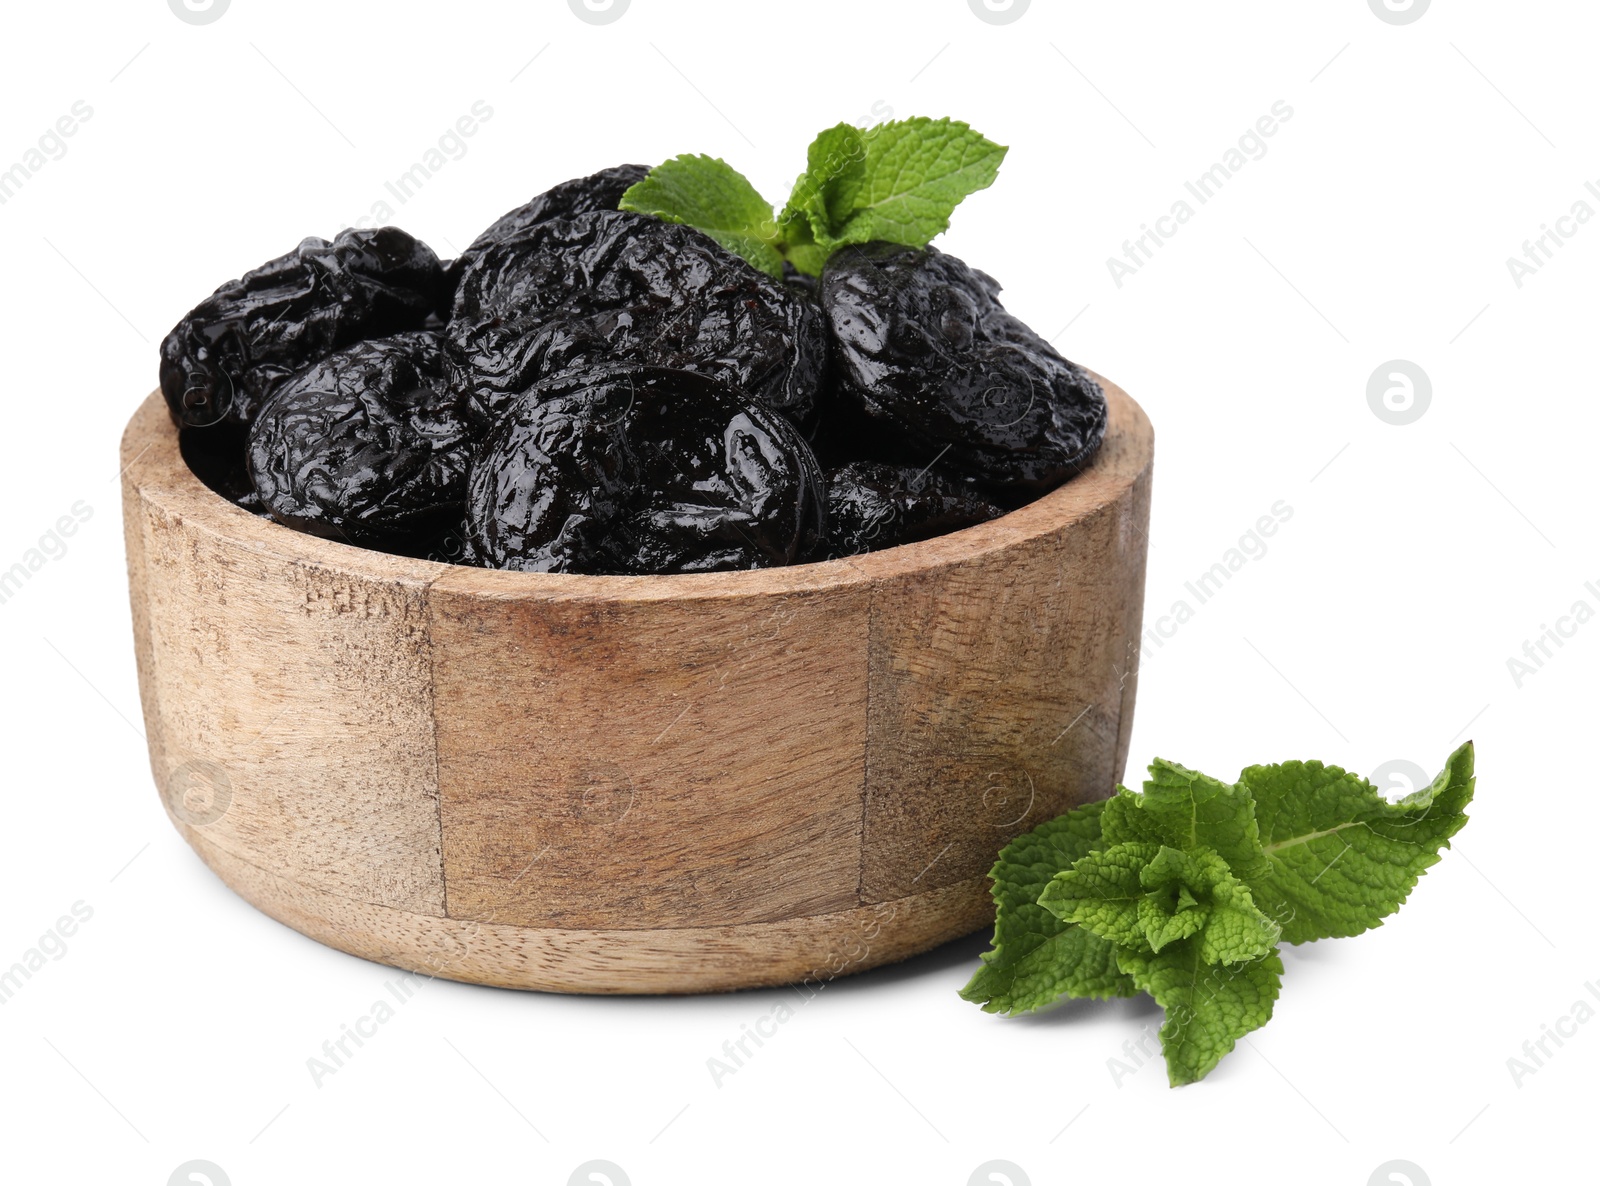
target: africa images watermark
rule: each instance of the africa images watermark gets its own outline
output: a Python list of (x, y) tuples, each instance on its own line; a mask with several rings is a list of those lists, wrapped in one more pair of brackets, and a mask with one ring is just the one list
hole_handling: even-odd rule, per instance
[[(1541, 234), (1523, 241), (1521, 258), (1511, 256), (1506, 259), (1506, 266), (1516, 288), (1521, 289), (1529, 278), (1537, 274), (1595, 217), (1596, 211), (1587, 199), (1580, 198), (1572, 203), (1568, 213), (1556, 218), (1553, 223), (1541, 223)], [(1600, 202), (1600, 185), (1591, 180), (1585, 182), (1585, 190), (1589, 196)]]
[(608, 1160), (596, 1159), (585, 1162), (574, 1169), (568, 1179), (568, 1186), (631, 1186), (631, 1180), (625, 1171), (617, 1164)]
[(705, 1059), (714, 1087), (721, 1088), (725, 1080), (747, 1066), (767, 1041), (778, 1036), (780, 1029), (797, 1015), (798, 1007), (809, 1003), (834, 980), (867, 960), (872, 950), (871, 944), (886, 924), (894, 919), (898, 911), (892, 902), (877, 904), (869, 916), (858, 919), (856, 934), (845, 949), (830, 951), (823, 963), (789, 987), (799, 997), (798, 1006), (783, 1002), (757, 1017), (753, 1024), (741, 1023), (739, 1035), (724, 1042), (718, 1055)]
[(68, 940), (75, 936), (80, 926), (94, 917), (93, 908), (84, 901), (79, 899), (70, 906), (70, 913), (62, 914), (11, 967), (0, 972), (0, 1005), (7, 1004), (33, 976), (47, 966), (47, 961), (59, 961), (68, 954)]
[[(1515, 687), (1520, 690), (1528, 679), (1538, 674), (1565, 644), (1576, 636), (1578, 630), (1596, 616), (1596, 610), (1588, 599), (1580, 597), (1572, 604), (1567, 613), (1557, 617), (1554, 626), (1541, 622), (1539, 634), (1523, 643), (1521, 657), (1514, 655), (1507, 658), (1506, 665)], [(1584, 591), (1600, 603), (1600, 585), (1591, 580), (1584, 584)]]
[[(1184, 182), (1186, 192), (1201, 206), (1206, 205), (1252, 161), (1260, 161), (1269, 151), (1268, 139), (1276, 135), (1296, 114), (1287, 101), (1280, 99), (1229, 147), (1217, 162), (1193, 180)], [(1136, 275), (1181, 228), (1195, 217), (1197, 209), (1186, 197), (1172, 203), (1168, 213), (1155, 219), (1154, 224), (1142, 223), (1140, 236), (1123, 241), (1123, 258), (1107, 257), (1106, 265), (1117, 288), (1121, 288), (1129, 277)]]
[(184, 1162), (174, 1170), (168, 1180), (168, 1186), (232, 1186), (230, 1178), (222, 1168), (214, 1162), (202, 1158)]
[(1420, 365), (1406, 359), (1394, 359), (1382, 364), (1373, 371), (1367, 384), (1367, 402), (1374, 415), (1385, 423), (1395, 426), (1406, 426), (1414, 423), (1424, 415), (1431, 403), (1433, 390), (1431, 379)]
[(1184, 589), (1188, 596), (1176, 599), (1166, 614), (1157, 616), (1144, 630), (1140, 650), (1141, 659), (1150, 653), (1150, 643), (1157, 652), (1195, 617), (1198, 609), (1216, 596), (1236, 574), (1268, 553), (1268, 540), (1293, 517), (1294, 508), (1281, 498), (1270, 505), (1270, 513), (1259, 516), (1254, 525), (1240, 536), (1236, 544), (1226, 549), (1220, 559), (1192, 580), (1185, 582)]
[(168, 0), (169, 7), (177, 18), (187, 24), (201, 26), (210, 24), (220, 19), (228, 10), (231, 0)]
[(569, 7), (575, 16), (585, 23), (598, 26), (612, 23), (620, 19), (627, 12), (631, 0), (568, 0)]
[(1122, 1058), (1112, 1057), (1105, 1061), (1114, 1086), (1121, 1090), (1124, 1080), (1131, 1077), (1153, 1060), (1158, 1059), (1161, 1054), (1159, 1035), (1150, 1025), (1146, 1025), (1137, 1039), (1126, 1040), (1121, 1046)]
[(353, 1059), (368, 1039), (376, 1037), (381, 1026), (385, 1025), (397, 1015), (398, 1009), (412, 1000), (421, 984), (434, 978), (425, 973), (411, 971), (396, 979), (386, 980), (384, 986), (394, 1003), (380, 997), (374, 1001), (367, 1011), (350, 1023), (341, 1023), (338, 1036), (325, 1040), (321, 1048), (321, 1056), (307, 1057), (306, 1064), (314, 1085), (320, 1089), (327, 1078), (333, 1076)]
[(92, 119), (95, 111), (85, 100), (79, 99), (25, 150), (14, 163), (0, 171), (0, 205), (4, 205), (18, 194), (30, 179), (51, 163), (62, 159), (70, 149), (66, 139), (76, 135), (82, 125)]
[[(1542, 1023), (1540, 1035), (1524, 1042), (1520, 1054), (1506, 1059), (1506, 1065), (1515, 1086), (1520, 1089), (1527, 1078), (1534, 1075), (1564, 1047), (1565, 1043), (1578, 1035), (1581, 1027), (1587, 1025), (1597, 1014), (1596, 1005), (1580, 997), (1553, 1023)], [(1585, 983), (1583, 988), (1595, 1002), (1600, 1002), (1600, 985), (1592, 980)]]
[(968, 0), (970, 9), (980, 20), (993, 25), (1006, 25), (1019, 20), (1027, 11), (1030, 5), (1030, 0)]
[(1385, 23), (1398, 26), (1412, 23), (1420, 19), (1428, 10), (1431, 0), (1368, 0), (1369, 6), (1375, 15)]
[(75, 535), (80, 527), (91, 519), (95, 509), (82, 499), (71, 505), (70, 514), (60, 516), (38, 539), (35, 544), (24, 551), (20, 559), (4, 569), (0, 569), (0, 606), (11, 601), (32, 578), (52, 561), (62, 559), (68, 552), (67, 539)]
[[(465, 157), (471, 148), (467, 141), (481, 130), (482, 126), (493, 119), (496, 110), (486, 101), (479, 99), (429, 146), (412, 165), (384, 184), (388, 196), (371, 203), (367, 213), (350, 225), (360, 229), (389, 225), (394, 218), (397, 206), (404, 206), (432, 179), (450, 164)], [(390, 198), (398, 205), (391, 205)]]
[(327, 1079), (346, 1067), (366, 1044), (398, 1015), (399, 1008), (411, 1002), (422, 985), (438, 979), (462, 979), (456, 973), (473, 959), (475, 942), (483, 933), (484, 927), (496, 923), (495, 912), (491, 910), (480, 918), (464, 919), (459, 934), (443, 937), (455, 946), (454, 952), (399, 953), (384, 949), (372, 954), (369, 959), (402, 969), (402, 976), (385, 980), (383, 986), (390, 999), (379, 997), (352, 1022), (341, 1022), (339, 1034), (322, 1042), (320, 1054), (307, 1057), (306, 1066), (314, 1086), (321, 1089)]

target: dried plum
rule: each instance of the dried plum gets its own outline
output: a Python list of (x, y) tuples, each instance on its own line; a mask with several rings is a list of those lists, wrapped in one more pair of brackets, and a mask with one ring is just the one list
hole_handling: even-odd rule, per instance
[(810, 413), (826, 362), (826, 334), (819, 308), (690, 227), (622, 211), (596, 211), (540, 223), (488, 247), (466, 270), (457, 292), (449, 336), (461, 383), (469, 384), (482, 404), (498, 413), (536, 382), (565, 371), (598, 364), (627, 363), (693, 371), (718, 378), (745, 395), (803, 421)]
[(553, 187), (499, 218), (445, 268), (427, 246), (396, 228), (344, 231), (332, 243), (316, 238), (215, 290), (162, 341), (161, 382), (185, 460), (203, 483), (245, 508), (302, 531), (416, 557), (531, 571), (638, 574), (734, 570), (796, 563), (911, 543), (1003, 515), (1079, 472), (1102, 443), (1108, 411), (1099, 383), (1003, 308), (994, 279), (935, 249), (872, 242), (835, 251), (818, 279), (786, 265), (781, 278), (768, 275), (693, 226), (616, 208), (649, 169), (624, 164)]
[(266, 509), (281, 523), (310, 533), (358, 544), (392, 547), (435, 533), (461, 518), (470, 453), (486, 427), (478, 409), (445, 382), (441, 340), (435, 333), (417, 331), (355, 344), (315, 364), (279, 388), (263, 406), (250, 431), (247, 454), (251, 480)]
[(206, 426), (181, 426), (179, 430), (179, 453), (191, 471), (211, 490), (251, 513), (266, 516), (261, 501), (251, 482), (245, 460), (247, 431), (242, 425), (224, 422)]
[(1104, 436), (1107, 411), (1103, 393), (1092, 377), (1070, 362), (1001, 305), (996, 281), (939, 250), (874, 243), (836, 251), (823, 270), (822, 303), (832, 332), (834, 385), (870, 416), (888, 424), (905, 440), (910, 458), (923, 464), (937, 457), (950, 468), (986, 482), (1041, 491), (1067, 480), (1087, 463)]
[(828, 550), (834, 556), (847, 556), (923, 540), (998, 517), (1006, 512), (969, 485), (936, 471), (872, 462), (855, 462), (828, 472)]
[(825, 495), (821, 474), (802, 437), (785, 418), (706, 375), (656, 367), (617, 366), (556, 377), (532, 389), (497, 421), (471, 468), (467, 498), (467, 553), (476, 564), (529, 571), (627, 574), (692, 572), (755, 568), (793, 563), (816, 547), (824, 529)]
[(784, 260), (782, 281), (793, 292), (814, 301), (819, 300), (819, 278), (799, 271), (790, 261)]
[(160, 384), (175, 423), (198, 426), (226, 421), (247, 425), (265, 400), (290, 377), (338, 349), (360, 340), (420, 328), (442, 300), (443, 274), (438, 259), (427, 246), (397, 228), (343, 231), (333, 242), (308, 237), (295, 250), (221, 286), (182, 319), (161, 344)]
[(550, 219), (569, 217), (597, 210), (616, 210), (625, 191), (649, 173), (647, 165), (623, 164), (559, 184), (503, 215), (477, 237), (449, 267), (449, 282), (452, 293), (467, 266), (479, 257), (491, 246)]

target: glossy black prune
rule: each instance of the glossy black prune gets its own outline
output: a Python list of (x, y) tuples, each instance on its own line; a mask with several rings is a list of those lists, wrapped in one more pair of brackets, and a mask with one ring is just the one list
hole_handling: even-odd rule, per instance
[(816, 548), (823, 532), (826, 496), (820, 471), (800, 434), (784, 417), (702, 374), (651, 367), (613, 367), (559, 376), (532, 389), (498, 420), (470, 469), (467, 499), (467, 556), (483, 566), (531, 571), (606, 574), (676, 573), (757, 568), (792, 563)]
[(569, 217), (598, 210), (616, 210), (626, 190), (643, 179), (650, 171), (646, 165), (624, 164), (561, 183), (503, 215), (477, 237), (447, 269), (452, 293), (467, 266), (479, 257), (491, 246), (550, 219)]
[(245, 460), (247, 430), (241, 425), (224, 422), (206, 426), (181, 426), (179, 430), (179, 452), (185, 463), (200, 481), (214, 492), (253, 514), (267, 515), (251, 482)]
[(498, 414), (534, 383), (564, 371), (600, 364), (650, 365), (698, 372), (722, 380), (743, 394), (800, 420), (809, 416), (826, 363), (826, 334), (819, 308), (690, 227), (622, 211), (599, 211), (540, 223), (491, 246), (467, 268), (458, 289), (449, 334), (452, 358), (482, 404)]
[(250, 477), (264, 507), (281, 523), (310, 533), (351, 543), (393, 548), (429, 536), (461, 518), (469, 456), (486, 427), (477, 408), (445, 382), (441, 341), (435, 333), (417, 331), (355, 344), (315, 364), (280, 387), (263, 406), (250, 430), (247, 454)]
[(1099, 384), (1002, 307), (994, 279), (935, 249), (875, 243), (835, 251), (824, 269), (821, 300), (830, 324), (835, 387), (869, 415), (890, 425), (904, 439), (906, 460), (926, 465), (936, 459), (952, 470), (989, 483), (1043, 491), (1078, 473), (1097, 449), (1105, 432), (1107, 409)]
[(175, 423), (199, 426), (226, 421), (247, 425), (265, 400), (291, 376), (352, 342), (420, 328), (440, 303), (444, 285), (440, 262), (427, 246), (395, 227), (343, 231), (333, 242), (307, 237), (295, 250), (221, 286), (182, 319), (161, 343), (161, 387)]
[(828, 472), (828, 552), (835, 556), (848, 556), (927, 539), (1001, 516), (1005, 511), (969, 485), (934, 470), (918, 469), (877, 462), (855, 462)]
[(783, 282), (791, 291), (815, 301), (820, 298), (820, 278), (802, 272), (786, 259), (783, 263)]

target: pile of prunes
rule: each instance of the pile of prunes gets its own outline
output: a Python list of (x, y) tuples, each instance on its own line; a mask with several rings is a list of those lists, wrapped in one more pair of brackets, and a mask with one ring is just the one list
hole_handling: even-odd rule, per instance
[(1107, 404), (1098, 383), (1002, 307), (996, 281), (937, 249), (874, 243), (835, 251), (820, 277), (766, 275), (691, 227), (616, 209), (624, 191), (647, 174), (643, 166), (622, 166), (559, 185), (499, 219), (450, 264), (400, 229), (346, 230), (331, 242), (315, 238), (218, 289), (183, 318), (162, 343), (160, 378), (187, 463), (208, 486), (245, 508), (300, 531), (388, 552), (493, 568), (592, 574), (659, 574), (759, 568), (842, 557), (931, 537), (993, 518), (1050, 490), (1083, 469), (1104, 437)]

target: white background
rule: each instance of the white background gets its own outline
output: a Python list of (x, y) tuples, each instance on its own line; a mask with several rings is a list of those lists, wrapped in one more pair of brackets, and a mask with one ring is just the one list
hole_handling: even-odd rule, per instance
[[(94, 915), (0, 1012), (4, 1180), (160, 1185), (191, 1158), (215, 1161), (233, 1183), (562, 1182), (587, 1159), (613, 1160), (633, 1183), (964, 1182), (987, 1159), (1013, 1161), (1033, 1184), (1123, 1180), (1367, 1183), (1382, 1162), (1408, 1159), (1433, 1183), (1551, 1181), (1551, 1164), (1589, 1149), (1564, 1181), (1590, 1176), (1600, 1024), (1585, 1025), (1519, 1087), (1506, 1063), (1600, 981), (1591, 839), (1600, 823), (1591, 761), (1600, 624), (1587, 623), (1519, 687), (1506, 662), (1600, 583), (1594, 524), (1596, 222), (1518, 288), (1505, 262), (1596, 185), (1592, 4), (1439, 0), (1414, 24), (1386, 24), (1361, 0), (1209, 4), (1039, 0), (1014, 24), (983, 23), (962, 0), (634, 3), (615, 24), (589, 25), (558, 0), (425, 4), (236, 0), (215, 24), (184, 24), (162, 0), (8, 4), (0, 82), (0, 168), (18, 159), (80, 99), (94, 114), (0, 211), (7, 388), (0, 483), (0, 569), (18, 560), (77, 502), (93, 516), (0, 612), (8, 757), (0, 884), (0, 966), (20, 957), (77, 900)], [(253, 911), (212, 877), (169, 826), (150, 780), (137, 705), (115, 475), (122, 424), (156, 379), (156, 344), (180, 314), (222, 280), (360, 217), (478, 99), (494, 109), (479, 133), (393, 219), (450, 256), (492, 218), (552, 183), (614, 163), (698, 151), (722, 155), (781, 200), (815, 131), (840, 120), (952, 114), (1012, 148), (998, 183), (960, 208), (943, 246), (1001, 279), (1014, 312), (1143, 401), (1159, 436), (1146, 614), (1153, 623), (1279, 499), (1294, 511), (1271, 545), (1144, 660), (1129, 777), (1156, 753), (1225, 777), (1251, 763), (1312, 756), (1365, 772), (1398, 757), (1435, 771), (1461, 738), (1477, 740), (1480, 781), (1471, 824), (1392, 924), (1364, 937), (1292, 950), (1276, 1017), (1199, 1086), (1169, 1091), (1158, 1065), (1117, 1081), (1106, 1063), (1160, 1015), (1145, 1003), (1078, 1004), (1032, 1020), (995, 1019), (956, 997), (983, 945), (977, 939), (827, 988), (719, 1088), (706, 1060), (791, 994), (780, 991), (685, 999), (583, 999), (430, 983), (335, 1076), (315, 1087), (305, 1061), (378, 998), (390, 970), (325, 949)], [(1267, 147), (1120, 288), (1105, 264), (1281, 99), (1294, 111)], [(1396, 427), (1368, 407), (1367, 379), (1393, 358), (1423, 367), (1434, 393), (1421, 419)]]

